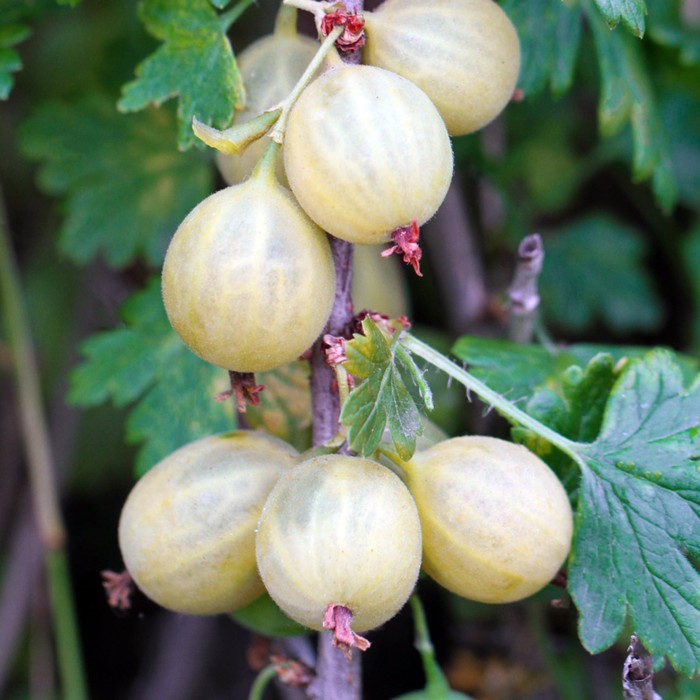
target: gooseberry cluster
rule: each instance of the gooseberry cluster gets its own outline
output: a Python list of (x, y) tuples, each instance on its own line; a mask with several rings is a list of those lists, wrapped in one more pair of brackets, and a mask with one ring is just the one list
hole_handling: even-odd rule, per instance
[[(492, 0), (386, 0), (375, 12), (349, 16), (338, 3), (286, 0), (314, 10), (321, 35), (328, 35), (321, 46), (296, 34), (296, 10), (282, 6), (274, 33), (256, 42), (238, 57), (249, 100), (233, 126), (223, 132), (195, 122), (198, 136), (221, 151), (218, 164), (229, 186), (202, 201), (179, 226), (168, 248), (162, 274), (163, 301), (172, 327), (196, 354), (236, 375), (277, 369), (302, 355), (323, 331), (335, 298), (335, 270), (327, 234), (358, 245), (390, 244), (417, 268), (417, 229), (437, 211), (449, 187), (453, 164), (450, 137), (475, 131), (496, 117), (512, 96), (519, 71), (518, 36), (505, 14)], [(566, 493), (550, 469), (527, 449), (497, 439), (471, 436), (444, 440), (404, 462), (395, 456), (391, 467), (374, 460), (340, 454), (304, 457), (284, 442), (259, 432), (241, 432), (202, 439), (175, 451), (137, 482), (123, 509), (118, 532), (122, 554), (134, 582), (163, 607), (190, 614), (232, 613), (266, 591), (286, 614), (309, 629), (332, 629), (339, 646), (367, 648), (358, 633), (379, 626), (405, 605), (421, 569), (450, 591), (475, 600), (506, 603), (530, 595), (551, 581), (568, 554), (573, 518)], [(348, 52), (365, 42), (363, 65), (342, 62), (333, 42)]]
[[(255, 42), (239, 56), (249, 98), (233, 127), (221, 132), (196, 122), (195, 133), (221, 151), (218, 164), (230, 186), (203, 200), (180, 225), (167, 249), (162, 276), (163, 303), (172, 326), (192, 350), (208, 362), (242, 374), (277, 368), (301, 355), (320, 334), (330, 314), (335, 294), (335, 273), (327, 235), (360, 245), (395, 243), (391, 248), (419, 269), (418, 227), (434, 215), (448, 191), (453, 167), (450, 137), (479, 129), (498, 115), (512, 95), (519, 70), (518, 34), (494, 0), (445, 0), (428, 2), (387, 0), (378, 9), (359, 18), (338, 10), (338, 3), (310, 2), (323, 33), (332, 32), (317, 53), (315, 41), (297, 34), (295, 9), (282, 5), (274, 33)], [(331, 41), (351, 30), (351, 47), (366, 41), (363, 66), (343, 62)], [(303, 6), (308, 0), (291, 0)]]
[(378, 461), (340, 454), (304, 458), (286, 443), (261, 432), (244, 431), (202, 439), (177, 450), (147, 473), (132, 490), (121, 512), (119, 539), (125, 566), (140, 589), (160, 605), (185, 614), (231, 613), (266, 591), (288, 616), (310, 630), (333, 629), (336, 643), (344, 649), (369, 646), (357, 633), (377, 627), (393, 616), (406, 602), (421, 570), (447, 589), (469, 599), (491, 603), (511, 602), (529, 596), (544, 587), (557, 573), (569, 553), (573, 515), (564, 488), (545, 463), (522, 446), (494, 438), (469, 436), (443, 440), (404, 462), (395, 457), (394, 471)]

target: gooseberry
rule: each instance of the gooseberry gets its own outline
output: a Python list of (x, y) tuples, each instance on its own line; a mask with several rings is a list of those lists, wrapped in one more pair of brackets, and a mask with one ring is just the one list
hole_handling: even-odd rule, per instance
[(365, 13), (366, 44), (362, 58), (366, 63), (396, 72), (418, 85), (433, 101), (453, 136), (474, 132), (493, 120), (505, 107), (513, 95), (520, 68), (520, 48), (517, 32), (505, 12), (492, 0), (385, 0), (375, 11)]
[(352, 614), (352, 626), (355, 632), (370, 630), (387, 621), (403, 606), (415, 585), (421, 562), (421, 541), (420, 524), (415, 504), (404, 484), (387, 468), (371, 460), (341, 455), (314, 457), (301, 463), (282, 477), (270, 494), (260, 519), (256, 542), (258, 568), (266, 588), (273, 599), (288, 616), (311, 629), (322, 630), (330, 612), (340, 607)]
[(236, 372), (256, 372), (275, 368), (292, 361), (308, 349), (323, 329), (331, 310), (335, 292), (335, 271), (327, 237), (305, 214), (288, 191), (275, 181), (271, 164), (264, 159), (249, 180), (209, 196), (192, 210), (176, 231), (167, 251), (162, 273), (163, 300), (170, 323), (191, 350), (208, 362)]
[(573, 525), (572, 512), (567, 495), (559, 480), (546, 464), (525, 447), (495, 438), (476, 436), (468, 436), (449, 439), (414, 455), (411, 461), (402, 465), (406, 474), (406, 482), (419, 510), (423, 531), (423, 570), (442, 586), (465, 598), (488, 603), (501, 603), (515, 601), (534, 594), (550, 582), (565, 561), (569, 551)]
[(449, 137), (441, 117), (425, 93), (408, 80), (381, 68), (342, 64), (330, 68), (304, 90), (290, 113), (283, 148), (285, 169), (292, 192), (308, 215), (324, 230), (339, 238), (355, 243), (368, 244), (387, 242), (396, 229), (410, 226), (414, 220), (419, 226), (434, 214), (445, 197), (452, 175), (453, 160)]
[(279, 477), (297, 461), (298, 453), (289, 445), (264, 433), (240, 431), (235, 433), (206, 437), (180, 448), (161, 461), (143, 476), (132, 489), (123, 507), (119, 523), (119, 542), (125, 566), (139, 588), (159, 605), (177, 612), (202, 615), (230, 612), (249, 603), (264, 591), (255, 563), (255, 527), (266, 498)]

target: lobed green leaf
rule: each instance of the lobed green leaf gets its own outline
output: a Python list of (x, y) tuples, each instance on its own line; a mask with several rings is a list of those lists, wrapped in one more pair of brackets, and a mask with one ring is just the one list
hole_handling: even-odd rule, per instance
[(124, 327), (97, 334), (86, 341), (81, 348), (86, 360), (72, 372), (70, 379), (69, 401), (88, 408), (110, 400), (119, 407), (136, 402), (127, 420), (127, 438), (133, 443), (143, 443), (137, 457), (136, 469), (138, 476), (183, 444), (207, 435), (231, 429), (234, 425), (232, 402), (220, 403), (213, 397), (225, 387), (227, 373), (204, 362), (189, 351), (170, 327), (162, 305), (159, 280), (154, 280), (147, 288), (131, 297), (123, 307)]
[(604, 18), (610, 28), (614, 28), (621, 21), (625, 24), (630, 31), (636, 36), (640, 38), (644, 35), (646, 23), (645, 18), (647, 11), (645, 0), (594, 0), (597, 6)]
[(178, 144), (184, 150), (197, 141), (190, 127), (195, 116), (201, 121), (219, 128), (226, 128), (232, 121), (236, 104), (242, 102), (244, 90), (241, 76), (226, 34), (228, 23), (218, 15), (209, 0), (142, 0), (139, 7), (142, 20), (151, 34), (164, 43), (136, 68), (136, 79), (124, 86), (118, 106), (122, 111), (138, 111), (151, 104), (158, 105), (174, 97), (178, 97)]
[(120, 115), (107, 98), (94, 97), (75, 104), (45, 103), (21, 125), (20, 146), (25, 155), (40, 162), (39, 185), (48, 193), (65, 196), (65, 218), (60, 231), (60, 247), (71, 259), (84, 263), (102, 253), (110, 266), (121, 267), (142, 256), (152, 265), (160, 265), (170, 238), (189, 211), (211, 191), (211, 171), (207, 157), (200, 152), (178, 153), (172, 145), (175, 129), (174, 118), (165, 110), (148, 110), (138, 115)]
[(633, 628), (653, 655), (667, 656), (675, 668), (689, 676), (700, 671), (700, 575), (696, 566), (700, 552), (700, 380), (696, 380), (689, 389), (684, 388), (681, 369), (665, 351), (652, 351), (642, 360), (633, 361), (622, 373), (612, 391), (598, 438), (593, 443), (575, 448), (582, 460), (582, 478), (569, 575), (569, 589), (580, 612), (580, 636), (588, 651), (597, 652), (609, 647), (621, 632), (628, 614)]
[(541, 291), (544, 315), (549, 321), (570, 332), (581, 332), (600, 320), (616, 333), (657, 330), (663, 319), (663, 308), (645, 265), (648, 252), (645, 240), (639, 231), (608, 216), (592, 215), (569, 224), (546, 240), (547, 258), (541, 276)]
[(655, 97), (648, 70), (643, 58), (640, 43), (627, 34), (619, 32), (610, 32), (598, 13), (592, 10), (589, 3), (584, 3), (584, 9), (592, 31), (601, 72), (601, 96), (599, 106), (599, 122), (602, 135), (608, 137), (618, 134), (626, 124), (630, 123), (633, 143), (633, 176), (638, 181), (651, 179), (654, 192), (661, 207), (667, 212), (673, 208), (677, 197), (677, 188), (671, 165), (667, 141), (658, 111)]
[(516, 26), (521, 42), (521, 73), (518, 84), (527, 98), (541, 91), (548, 85), (554, 94), (560, 95), (568, 91), (571, 86), (582, 33), (582, 14), (579, 8), (564, 3), (560, 0), (532, 0), (526, 3), (516, 0), (506, 0), (501, 5)]

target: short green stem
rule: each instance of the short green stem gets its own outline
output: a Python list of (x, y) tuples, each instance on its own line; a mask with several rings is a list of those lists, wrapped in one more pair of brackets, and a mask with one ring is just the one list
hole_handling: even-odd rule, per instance
[(321, 66), (329, 52), (334, 48), (334, 44), (337, 39), (344, 30), (344, 26), (336, 26), (328, 35), (324, 40), (314, 57), (309, 64), (301, 77), (288, 96), (284, 101), (282, 105), (282, 112), (274, 127), (271, 130), (268, 135), (271, 139), (280, 144), (283, 142), (287, 122), (292, 108), (303, 91), (312, 80), (316, 72)]
[(427, 361), (475, 393), (484, 401), (493, 407), (510, 420), (530, 430), (554, 445), (573, 459), (581, 466), (586, 467), (579, 454), (582, 444), (570, 440), (536, 420), (465, 370), (430, 346), (407, 333), (403, 333), (401, 341), (404, 348)]
[(417, 594), (413, 594), (409, 600), (414, 620), (415, 638), (414, 645), (421, 657), (426, 678), (426, 694), (431, 697), (445, 697), (450, 689), (449, 685), (435, 658), (434, 648), (431, 641), (425, 613), (421, 602)]
[(88, 696), (85, 680), (74, 599), (70, 583), (70, 575), (67, 556), (64, 550), (48, 551), (46, 557), (47, 577), (55, 626), (56, 646), (64, 699), (86, 700)]
[(248, 700), (262, 700), (265, 689), (274, 678), (276, 674), (276, 670), (273, 665), (269, 665), (261, 670), (255, 679), (248, 696)]

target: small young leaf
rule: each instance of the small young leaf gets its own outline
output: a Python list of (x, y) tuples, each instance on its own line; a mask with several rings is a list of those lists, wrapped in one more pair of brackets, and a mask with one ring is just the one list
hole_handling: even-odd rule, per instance
[(645, 0), (594, 0), (610, 28), (614, 28), (621, 20), (635, 36), (640, 38), (644, 35), (645, 29), (645, 16), (647, 12)]
[(139, 475), (183, 444), (206, 435), (231, 429), (234, 424), (232, 402), (218, 403), (213, 397), (225, 387), (227, 373), (204, 362), (190, 352), (171, 329), (163, 308), (159, 280), (154, 280), (147, 288), (131, 297), (123, 307), (124, 327), (94, 335), (83, 344), (82, 350), (86, 360), (72, 372), (69, 398), (72, 403), (82, 406), (94, 406), (109, 400), (119, 407), (136, 401), (127, 422), (127, 436), (130, 441), (144, 443), (138, 455), (136, 469)]
[(631, 362), (616, 382), (607, 407), (601, 431), (595, 442), (575, 448), (584, 463), (569, 577), (569, 588), (581, 615), (580, 636), (586, 648), (595, 653), (609, 647), (621, 632), (628, 613), (633, 627), (652, 655), (668, 657), (675, 668), (689, 676), (700, 671), (700, 574), (690, 559), (700, 557), (700, 379), (687, 390), (683, 386), (681, 370), (668, 353), (655, 350), (642, 360)]
[(226, 128), (233, 119), (235, 105), (243, 99), (244, 91), (241, 77), (226, 34), (228, 23), (223, 15), (218, 15), (209, 0), (142, 0), (140, 7), (141, 18), (149, 31), (164, 43), (136, 68), (136, 79), (124, 86), (122, 97), (118, 104), (123, 111), (138, 111), (150, 104), (158, 105), (175, 96), (179, 97), (178, 112), (178, 143), (183, 150), (196, 142), (191, 127), (193, 116), (218, 128)]
[[(389, 339), (370, 318), (363, 320), (364, 335), (356, 334), (352, 340), (346, 344), (347, 359), (343, 366), (349, 374), (364, 381), (350, 393), (343, 406), (340, 419), (342, 424), (348, 426), (348, 443), (353, 450), (362, 456), (370, 456), (378, 447), (387, 425), (399, 456), (405, 460), (410, 459), (415, 450), (416, 438), (421, 429), (419, 409), (403, 378), (403, 373), (413, 376), (416, 370), (415, 365), (408, 366), (401, 353), (396, 353), (396, 338)], [(420, 395), (424, 402), (430, 395), (423, 390)]]
[(120, 267), (143, 255), (150, 264), (160, 265), (168, 242), (179, 224), (189, 211), (211, 191), (211, 170), (207, 156), (199, 152), (179, 153), (172, 145), (175, 132), (175, 120), (167, 110), (150, 109), (138, 115), (125, 116), (118, 113), (107, 98), (93, 98), (74, 105), (52, 103), (43, 105), (23, 123), (20, 132), (20, 145), (26, 156), (41, 161), (39, 184), (45, 192), (66, 197), (66, 215), (60, 233), (60, 244), (63, 251), (74, 260), (83, 263), (102, 253), (110, 265)]

